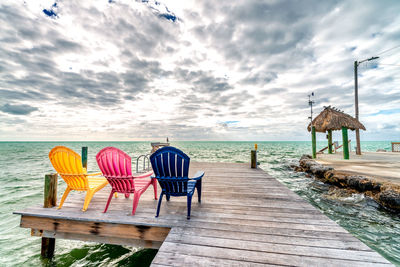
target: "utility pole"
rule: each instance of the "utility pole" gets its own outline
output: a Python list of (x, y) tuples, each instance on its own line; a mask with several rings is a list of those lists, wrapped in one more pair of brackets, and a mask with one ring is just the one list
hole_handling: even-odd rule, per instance
[(308, 95), (309, 99), (309, 101), (308, 102), (311, 109), (311, 114), (309, 118), (310, 118), (311, 122), (311, 126), (312, 142), (312, 158), (316, 158), (316, 135), (315, 128), (312, 123), (313, 119), (312, 117), (313, 113), (312, 107), (315, 102), (311, 100), (311, 96), (314, 96), (314, 92), (312, 92), (311, 95)]
[[(360, 61), (355, 61), (354, 64), (354, 70), (355, 90), (355, 116), (357, 120), (359, 120), (359, 116), (358, 99), (358, 66), (362, 63), (368, 61), (374, 60), (380, 58), (378, 57), (373, 57)], [(361, 155), (360, 135), (359, 129), (356, 129), (356, 153), (357, 155)]]

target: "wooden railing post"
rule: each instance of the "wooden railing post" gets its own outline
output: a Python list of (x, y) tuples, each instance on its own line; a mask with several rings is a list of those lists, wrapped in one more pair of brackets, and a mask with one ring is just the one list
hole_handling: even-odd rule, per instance
[(57, 182), (58, 176), (55, 172), (55, 174), (49, 174), (45, 175), (44, 194), (44, 208), (49, 208), (53, 207), (57, 205)]
[(84, 167), (87, 171), (87, 165), (88, 151), (88, 147), (82, 147), (82, 153), (81, 155), (83, 169)]
[[(44, 193), (44, 208), (49, 208), (53, 207), (57, 205), (57, 181), (58, 175), (56, 174), (47, 174), (46, 176), (45, 174)], [(55, 244), (55, 238), (50, 238), (42, 237), (41, 250), (41, 256), (48, 259), (52, 258), (54, 256)]]
[(257, 150), (251, 150), (251, 168), (257, 168)]

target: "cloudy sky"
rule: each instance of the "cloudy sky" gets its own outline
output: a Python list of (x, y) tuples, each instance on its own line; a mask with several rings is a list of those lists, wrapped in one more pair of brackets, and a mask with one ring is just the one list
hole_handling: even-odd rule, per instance
[(324, 106), (333, 105), (354, 116), (354, 61), (379, 56), (378, 60), (361, 64), (359, 68), (359, 85), (360, 119), (367, 129), (362, 135), (362, 140), (400, 140), (400, 1), (319, 1), (272, 0), (204, 1), (136, 1), (132, 0), (72, 1), (26, 1), (0, 1), (0, 140), (162, 140), (167, 136), (172, 140), (310, 140), (306, 127), (309, 114), (308, 95), (314, 91), (315, 111), (320, 112)]

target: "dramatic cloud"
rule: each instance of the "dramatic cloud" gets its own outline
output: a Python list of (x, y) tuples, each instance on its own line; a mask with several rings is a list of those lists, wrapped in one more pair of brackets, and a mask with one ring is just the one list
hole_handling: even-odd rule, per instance
[(0, 111), (11, 114), (16, 115), (27, 115), (34, 111), (38, 110), (37, 108), (29, 106), (30, 105), (15, 105), (5, 104), (4, 106), (0, 107)]
[[(400, 45), (400, 3), (396, 1), (293, 0), (185, 1), (126, 0), (82, 1), (38, 0), (0, 3), (0, 120), (2, 127), (0, 140), (79, 140), (83, 136), (88, 140), (156, 140), (167, 136), (173, 140), (309, 140), (309, 134), (306, 130), (309, 115), (308, 94), (315, 92), (315, 112), (321, 111), (324, 106), (333, 105), (354, 116), (354, 61), (379, 56), (378, 60), (363, 63), (359, 67), (359, 88), (360, 118), (368, 130), (362, 136), (363, 140), (397, 140), (400, 133), (400, 102), (399, 75)], [(29, 133), (20, 130), (29, 128)]]

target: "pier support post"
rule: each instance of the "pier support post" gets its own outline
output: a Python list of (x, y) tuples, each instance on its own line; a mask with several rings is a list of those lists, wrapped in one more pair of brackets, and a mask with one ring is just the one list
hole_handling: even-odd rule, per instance
[(41, 248), (41, 257), (45, 259), (49, 259), (53, 258), (55, 249), (55, 238), (50, 238), (42, 237)]
[(87, 161), (88, 151), (88, 147), (82, 147), (82, 153), (81, 155), (83, 169), (84, 167), (87, 171)]
[(315, 128), (316, 127), (312, 126), (312, 158), (316, 158), (316, 133)]
[(332, 148), (332, 130), (328, 130), (328, 153), (331, 154), (333, 153)]
[[(44, 195), (44, 208), (50, 208), (56, 206), (57, 198), (57, 183), (58, 175), (56, 174), (47, 174), (46, 176), (45, 174)], [(55, 238), (50, 238), (42, 237), (41, 250), (41, 256), (44, 258), (50, 259), (54, 256), (55, 244)]]
[(349, 159), (349, 154), (348, 137), (348, 129), (346, 127), (342, 127), (342, 132), (343, 148), (343, 158), (345, 159)]
[(251, 150), (251, 168), (257, 168), (257, 150)]

